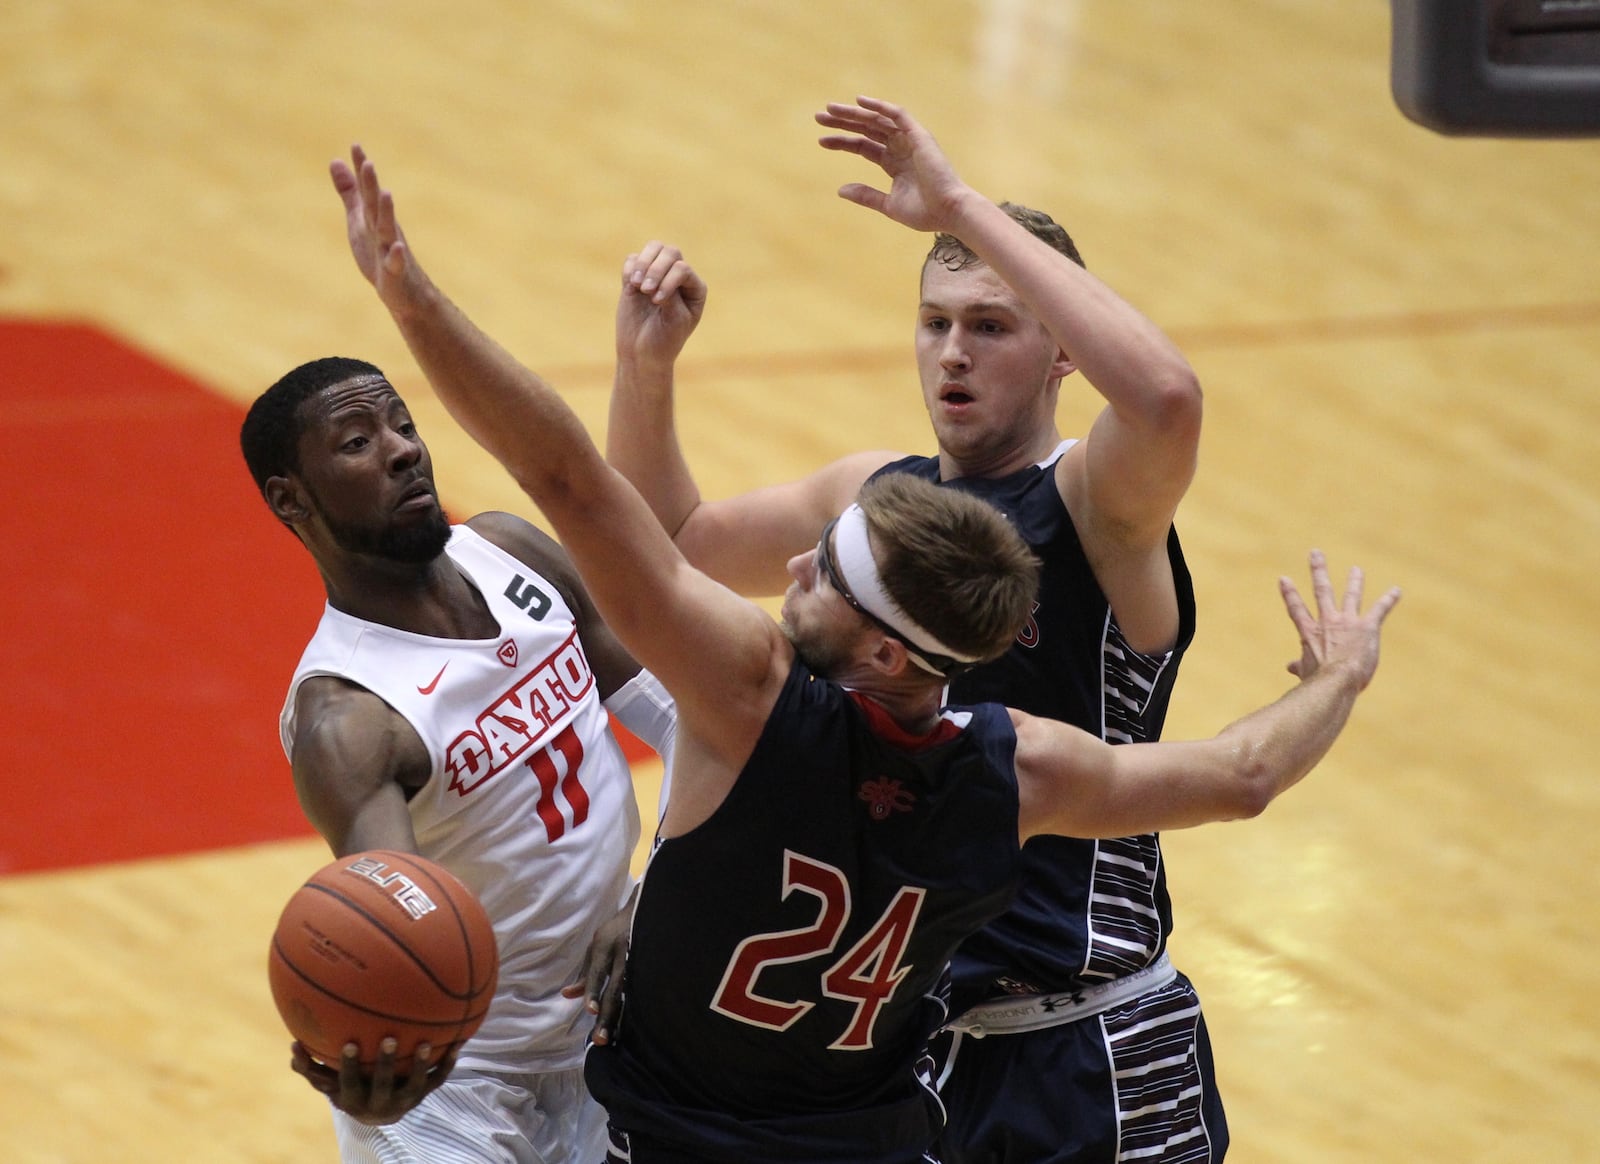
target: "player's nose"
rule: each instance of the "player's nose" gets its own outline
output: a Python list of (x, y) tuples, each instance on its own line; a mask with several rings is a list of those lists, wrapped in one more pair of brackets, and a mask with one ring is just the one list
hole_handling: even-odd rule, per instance
[(787, 563), (787, 572), (804, 590), (812, 587), (816, 569), (815, 563), (816, 555), (816, 549), (812, 548), (789, 559)]
[(419, 437), (390, 430), (385, 437), (385, 452), (386, 460), (392, 471), (408, 469), (420, 459), (423, 453), (424, 447)]
[(940, 366), (948, 370), (963, 370), (970, 367), (970, 359), (958, 328), (951, 328), (945, 335), (939, 354)]

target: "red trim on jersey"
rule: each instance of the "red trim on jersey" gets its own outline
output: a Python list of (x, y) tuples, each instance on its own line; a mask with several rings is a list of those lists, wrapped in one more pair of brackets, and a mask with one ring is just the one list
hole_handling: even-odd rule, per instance
[(941, 717), (936, 726), (928, 733), (917, 735), (904, 730), (874, 699), (850, 690), (848, 694), (866, 716), (870, 728), (875, 735), (896, 746), (909, 751), (921, 751), (949, 741), (959, 735), (962, 729), (948, 718)]

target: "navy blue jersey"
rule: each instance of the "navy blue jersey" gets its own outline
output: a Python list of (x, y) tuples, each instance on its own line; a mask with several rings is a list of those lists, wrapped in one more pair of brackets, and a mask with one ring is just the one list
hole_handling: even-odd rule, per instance
[(909, 737), (875, 705), (811, 674), (798, 660), (748, 762), (722, 805), (696, 830), (659, 842), (644, 875), (633, 925), (623, 1017), (614, 1043), (591, 1048), (585, 1065), (589, 1085), (617, 1128), (632, 1136), (636, 1161), (646, 1140), (664, 1156), (711, 1161), (860, 1161), (913, 1159), (934, 1140), (943, 1114), (919, 1070), (929, 1037), (948, 1018), (938, 985), (957, 942), (1006, 909), (1020, 871), (1014, 729), (1000, 706), (948, 710), (927, 737)]
[[(1004, 513), (1043, 562), (1040, 591), (1030, 620), (1004, 657), (957, 678), (950, 699), (961, 704), (995, 701), (1034, 714), (1068, 722), (1114, 743), (1158, 739), (1178, 665), (1193, 635), (1195, 607), (1191, 580), (1174, 530), (1167, 547), (1179, 602), (1180, 632), (1173, 651), (1159, 656), (1137, 655), (1124, 642), (1055, 483), (1054, 469), (1065, 443), (1047, 461), (1000, 478), (940, 479), (938, 457), (909, 457), (886, 466), (881, 472), (903, 472), (983, 498)], [(1035, 836), (1023, 848), (1024, 877), (1012, 909), (962, 945), (952, 966), (954, 1012), (999, 994), (1065, 992), (1124, 976), (1154, 961), (1164, 949), (1172, 916), (1158, 839), (1148, 835), (1107, 841)]]

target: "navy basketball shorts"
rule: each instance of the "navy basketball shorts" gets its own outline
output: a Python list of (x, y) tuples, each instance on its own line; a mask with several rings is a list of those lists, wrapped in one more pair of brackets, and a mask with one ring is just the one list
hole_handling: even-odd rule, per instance
[(1209, 1039), (1194, 988), (1180, 973), (1172, 982), (1119, 1006), (1076, 1021), (1024, 1033), (987, 1035), (941, 1034), (935, 1047), (940, 1094), (948, 1120), (938, 1151), (944, 1164), (1113, 1164), (1119, 1161), (1161, 1160), (1162, 1164), (1220, 1164), (1228, 1144), (1227, 1125), (1217, 1089)]

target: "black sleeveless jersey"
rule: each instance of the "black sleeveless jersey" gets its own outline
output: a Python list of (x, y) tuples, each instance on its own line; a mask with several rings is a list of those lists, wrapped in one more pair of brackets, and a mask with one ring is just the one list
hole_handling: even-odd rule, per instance
[[(1192, 584), (1175, 531), (1169, 533), (1168, 550), (1180, 611), (1179, 637), (1170, 654), (1143, 656), (1126, 647), (1053, 479), (1056, 462), (1071, 442), (1064, 442), (1048, 460), (1001, 478), (940, 479), (938, 457), (907, 457), (879, 471), (903, 472), (986, 499), (1007, 516), (1043, 562), (1040, 590), (1031, 619), (1004, 657), (957, 678), (949, 694), (953, 703), (993, 701), (1072, 724), (1114, 743), (1155, 740), (1160, 735), (1178, 665), (1194, 634), (1195, 610)], [(1106, 841), (1035, 836), (1023, 848), (1024, 876), (1012, 909), (962, 945), (953, 964), (953, 1013), (1000, 994), (1067, 992), (1124, 976), (1154, 961), (1164, 950), (1172, 916), (1157, 836), (1149, 835)]]
[(930, 1035), (948, 1018), (938, 985), (956, 943), (1005, 909), (1020, 872), (1014, 730), (1003, 707), (948, 709), (931, 735), (910, 738), (874, 704), (811, 674), (798, 660), (746, 766), (720, 808), (696, 830), (659, 842), (644, 875), (633, 925), (623, 1017), (613, 1043), (591, 1048), (585, 1064), (590, 1088), (618, 1128), (676, 1158), (737, 1161), (857, 1161), (914, 1159), (936, 1136), (943, 1114), (919, 1070)]

